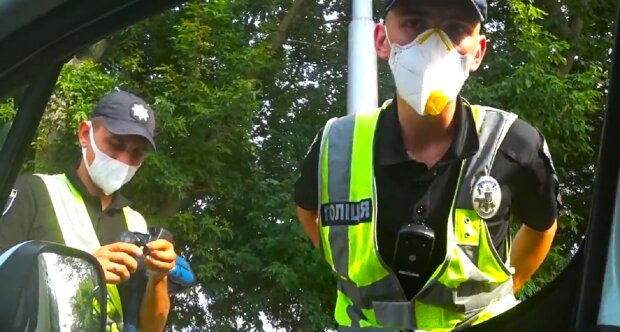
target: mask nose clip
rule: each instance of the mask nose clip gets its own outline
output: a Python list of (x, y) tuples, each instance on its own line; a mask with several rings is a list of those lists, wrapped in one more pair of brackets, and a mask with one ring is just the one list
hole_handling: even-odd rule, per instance
[(455, 47), (454, 45), (446, 33), (442, 30), (437, 28), (433, 28), (433, 29), (428, 30), (417, 37), (414, 41), (415, 43), (416, 39), (420, 45), (422, 45), (426, 43), (433, 35), (437, 35), (441, 41), (446, 47), (447, 52), (448, 51), (452, 51)]
[[(424, 45), (429, 39), (435, 35), (437, 35), (441, 41), (445, 46), (447, 51), (451, 51), (456, 48), (454, 44), (446, 33), (442, 30), (438, 28), (432, 28), (423, 32), (417, 36), (410, 42), (404, 45), (396, 44), (402, 48), (409, 48), (409, 47), (417, 44), (420, 45)], [(387, 24), (384, 24), (384, 33), (389, 46), (392, 49), (394, 45), (389, 37), (387, 28)]]

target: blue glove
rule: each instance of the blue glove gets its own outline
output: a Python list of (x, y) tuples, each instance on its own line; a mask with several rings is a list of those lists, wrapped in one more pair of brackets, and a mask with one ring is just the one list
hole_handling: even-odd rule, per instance
[(174, 268), (169, 272), (168, 277), (168, 288), (170, 293), (176, 293), (187, 289), (195, 285), (197, 282), (195, 275), (191, 269), (189, 263), (186, 259), (181, 256), (176, 256), (176, 264)]

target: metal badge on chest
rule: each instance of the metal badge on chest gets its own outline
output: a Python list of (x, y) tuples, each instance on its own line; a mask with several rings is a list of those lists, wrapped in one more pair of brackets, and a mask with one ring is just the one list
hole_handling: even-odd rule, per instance
[(487, 175), (479, 178), (473, 186), (472, 197), (472, 201), (473, 207), (480, 217), (484, 219), (491, 219), (498, 211), (501, 203), (502, 195), (500, 185), (496, 179)]

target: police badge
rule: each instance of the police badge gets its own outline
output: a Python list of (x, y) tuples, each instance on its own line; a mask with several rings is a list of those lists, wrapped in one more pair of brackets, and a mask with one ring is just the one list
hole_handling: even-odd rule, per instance
[(473, 187), (472, 194), (472, 203), (474, 209), (482, 219), (491, 219), (498, 211), (501, 203), (502, 195), (500, 186), (496, 179), (490, 176), (481, 176), (476, 182)]

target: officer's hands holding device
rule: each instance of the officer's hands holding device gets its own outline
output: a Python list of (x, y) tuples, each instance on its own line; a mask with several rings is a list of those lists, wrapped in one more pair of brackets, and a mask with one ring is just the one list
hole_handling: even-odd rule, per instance
[(150, 280), (158, 281), (166, 277), (171, 270), (175, 267), (176, 257), (177, 257), (172, 243), (164, 239), (160, 239), (147, 243), (146, 246), (149, 252), (144, 259), (145, 267), (147, 271), (147, 275)]
[(146, 270), (148, 278), (154, 281), (158, 281), (164, 278), (175, 266), (176, 258), (176, 254), (174, 250), (173, 239), (173, 235), (168, 231), (161, 227), (151, 227), (148, 234), (144, 234), (139, 232), (124, 231), (121, 235), (119, 241), (130, 244), (139, 248), (141, 252), (137, 259), (137, 268), (132, 272)]
[(176, 293), (184, 290), (196, 284), (196, 278), (187, 260), (180, 256), (177, 256), (174, 250), (173, 239), (173, 235), (165, 229), (161, 227), (153, 227), (149, 229), (149, 234), (145, 234), (137, 232), (126, 231), (121, 234), (120, 241), (139, 248), (144, 254), (137, 257), (137, 268), (132, 273), (139, 271), (144, 271), (150, 280), (157, 281), (167, 277), (169, 292)]
[(143, 250), (135, 244), (123, 242), (118, 242), (103, 246), (96, 250), (93, 254), (98, 260), (104, 270), (106, 281), (107, 283), (116, 284), (123, 282), (129, 279), (131, 273), (134, 273), (138, 267), (138, 262), (136, 258), (142, 255)]

